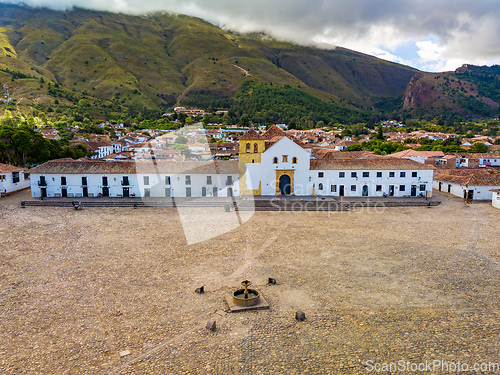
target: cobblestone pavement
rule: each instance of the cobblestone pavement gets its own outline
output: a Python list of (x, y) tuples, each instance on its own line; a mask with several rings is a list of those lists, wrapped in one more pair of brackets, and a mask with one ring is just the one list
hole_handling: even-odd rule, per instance
[[(26, 193), (0, 199), (0, 374), (367, 374), (371, 363), (440, 361), (474, 363), (500, 362), (500, 223), (500, 211), (485, 203), (466, 205), (459, 199), (440, 196), (441, 206), (389, 208), (384, 211), (363, 209), (347, 212), (260, 212), (233, 231), (194, 245), (187, 245), (178, 214), (173, 209), (85, 208), (80, 211), (56, 207), (18, 207)], [(271, 309), (229, 314), (223, 296), (235, 290), (243, 279), (250, 279), (270, 304)], [(298, 322), (294, 319), (297, 308), (305, 311), (306, 321)], [(209, 319), (218, 322), (215, 333), (204, 327)], [(268, 277), (276, 278), (278, 285), (265, 285)], [(205, 285), (206, 294), (193, 293), (200, 285)], [(204, 214), (193, 208), (192, 215)]]

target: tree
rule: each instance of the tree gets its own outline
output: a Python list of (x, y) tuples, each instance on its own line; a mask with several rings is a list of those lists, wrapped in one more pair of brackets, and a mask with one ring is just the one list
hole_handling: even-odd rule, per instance
[(171, 149), (176, 150), (180, 150), (183, 155), (187, 158), (191, 157), (191, 151), (187, 145), (183, 144), (173, 144), (175, 145), (171, 146)]
[(488, 147), (483, 143), (479, 142), (475, 143), (469, 148), (469, 150), (470, 152), (475, 153), (488, 153), (489, 151)]
[(383, 131), (382, 124), (379, 124), (378, 129), (378, 131), (376, 139), (381, 140), (385, 140), (385, 138), (383, 134)]
[(342, 138), (347, 137), (352, 135), (352, 133), (350, 129), (345, 129), (343, 130), (342, 130), (341, 134), (340, 134)]
[(184, 145), (188, 143), (188, 139), (185, 137), (181, 135), (180, 135), (176, 138), (175, 143), (178, 144), (184, 144)]
[(239, 125), (243, 127), (248, 127), (250, 125), (250, 121), (248, 116), (247, 114), (243, 114), (240, 119)]
[(349, 146), (343, 151), (362, 151), (363, 149), (363, 147), (359, 144), (354, 144)]

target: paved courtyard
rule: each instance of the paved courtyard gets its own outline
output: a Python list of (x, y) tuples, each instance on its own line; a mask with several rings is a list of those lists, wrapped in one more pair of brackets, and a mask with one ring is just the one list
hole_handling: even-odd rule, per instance
[[(402, 361), (409, 364), (436, 361), (452, 366), (458, 362), (469, 364), (500, 363), (500, 211), (485, 203), (466, 205), (459, 199), (436, 194), (443, 203), (436, 207), (401, 207), (381, 209), (357, 209), (347, 212), (271, 212), (245, 213), (243, 224), (228, 232), (207, 234), (211, 226), (198, 225), (202, 243), (185, 240), (186, 216), (201, 224), (207, 209), (216, 210), (222, 226), (225, 214), (221, 208), (186, 208), (181, 215), (172, 208), (110, 208), (20, 207), (19, 202), (30, 197), (26, 191), (0, 200), (0, 374), (368, 374), (376, 364)], [(269, 310), (228, 314), (223, 295), (233, 292), (245, 278), (251, 280), (270, 305)], [(204, 329), (208, 319), (218, 322), (215, 333)], [(306, 321), (298, 322), (294, 319), (297, 308), (305, 311)], [(443, 367), (428, 373), (453, 373), (452, 368)], [(266, 285), (268, 276), (277, 279), (278, 285)], [(205, 285), (206, 294), (193, 293), (200, 285)], [(214, 215), (206, 218), (213, 225)], [(476, 373), (499, 373), (488, 370)]]

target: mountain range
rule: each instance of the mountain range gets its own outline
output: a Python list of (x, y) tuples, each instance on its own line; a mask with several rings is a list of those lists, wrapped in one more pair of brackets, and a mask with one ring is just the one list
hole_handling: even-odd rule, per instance
[(79, 9), (63, 12), (0, 3), (0, 82), (6, 84), (19, 105), (32, 106), (38, 103), (70, 105), (83, 98), (106, 103), (153, 108), (183, 105), (196, 107), (223, 106), (224, 100), (233, 98), (250, 84), (293, 88), (317, 99), (356, 111), (413, 115), (423, 117), (446, 113), (461, 116), (492, 116), (498, 113), (500, 105), (499, 66), (487, 67), (464, 66), (454, 72), (428, 73), (340, 47), (329, 49), (298, 45), (291, 42), (276, 40), (266, 34), (241, 34), (222, 29), (202, 19), (166, 13), (156, 13), (138, 16)]

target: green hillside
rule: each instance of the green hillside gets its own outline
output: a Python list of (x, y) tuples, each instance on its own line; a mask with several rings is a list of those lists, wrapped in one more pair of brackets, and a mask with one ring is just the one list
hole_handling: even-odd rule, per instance
[(489, 117), (498, 116), (500, 105), (500, 71), (498, 66), (488, 67), (465, 66), (458, 69), (454, 72), (436, 73), (419, 73), (415, 75), (408, 85), (403, 98), (403, 111), (415, 114), (419, 117), (433, 117), (442, 114), (468, 116)]
[[(245, 91), (250, 85), (270, 85), (298, 89), (304, 95), (298, 102), (315, 98), (337, 106), (339, 113), (328, 118), (353, 117), (340, 111), (357, 111), (361, 113), (387, 111), (397, 113), (403, 109), (403, 96), (410, 93), (408, 85), (418, 71), (414, 69), (341, 48), (328, 50), (294, 45), (257, 34), (239, 35), (228, 32), (198, 18), (162, 13), (136, 16), (79, 9), (63, 12), (0, 4), (0, 83), (7, 83), (16, 100), (16, 104), (30, 108), (38, 104), (75, 106), (83, 97), (89, 103), (92, 110), (118, 113), (126, 109), (163, 109), (179, 105), (199, 107), (229, 107), (233, 105), (244, 111), (246, 97), (251, 104), (259, 100), (248, 97), (255, 90)], [(413, 100), (412, 104), (405, 107), (406, 112), (417, 112), (427, 109), (420, 104), (426, 101)], [(452, 100), (450, 107), (445, 103), (440, 107), (455, 110)], [(300, 111), (293, 108), (288, 117)], [(316, 104), (310, 102), (307, 106), (317, 108)], [(38, 84), (42, 77), (46, 85)], [(476, 111), (468, 108), (463, 113)], [(333, 114), (331, 107), (325, 110)]]

